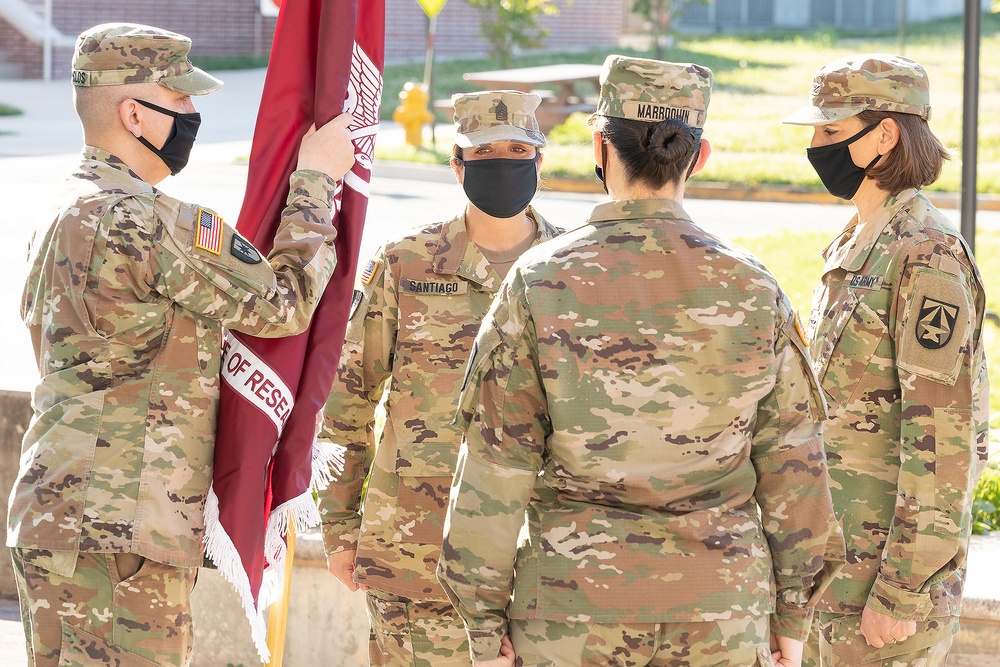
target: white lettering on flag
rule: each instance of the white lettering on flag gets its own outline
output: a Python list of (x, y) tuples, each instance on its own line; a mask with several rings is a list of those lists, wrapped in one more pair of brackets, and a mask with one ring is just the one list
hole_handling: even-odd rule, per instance
[(222, 347), (222, 379), (248, 402), (268, 417), (274, 425), (279, 437), (294, 405), (294, 396), (278, 374), (274, 371), (249, 348), (227, 332)]
[(379, 112), (383, 83), (381, 74), (378, 68), (355, 41), (353, 50), (351, 72), (345, 109), (352, 114), (354, 121), (350, 127), (355, 146), (355, 157), (358, 164), (370, 171), (372, 166), (375, 138), (379, 123)]

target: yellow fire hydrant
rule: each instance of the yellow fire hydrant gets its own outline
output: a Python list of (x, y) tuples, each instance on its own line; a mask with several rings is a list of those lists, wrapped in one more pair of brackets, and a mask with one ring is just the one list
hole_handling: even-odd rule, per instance
[(405, 140), (407, 144), (417, 147), (422, 146), (422, 129), (423, 125), (434, 121), (435, 115), (427, 109), (428, 95), (423, 85), (415, 82), (407, 82), (398, 96), (401, 103), (393, 112), (393, 121), (403, 126), (405, 130)]

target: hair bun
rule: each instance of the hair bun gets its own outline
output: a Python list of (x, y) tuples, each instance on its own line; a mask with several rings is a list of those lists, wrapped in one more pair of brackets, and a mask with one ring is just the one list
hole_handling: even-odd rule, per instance
[(693, 131), (687, 126), (674, 119), (667, 119), (652, 126), (645, 138), (644, 145), (649, 155), (658, 162), (665, 163), (672, 163), (680, 161), (690, 156), (695, 144), (695, 137)]

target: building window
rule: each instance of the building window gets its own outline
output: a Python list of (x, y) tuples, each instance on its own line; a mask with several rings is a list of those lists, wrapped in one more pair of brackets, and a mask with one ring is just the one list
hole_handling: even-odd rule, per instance
[(709, 4), (693, 0), (687, 0), (684, 4), (681, 16), (683, 23), (695, 25), (696, 24), (701, 25), (709, 23)]
[(716, 20), (717, 24), (722, 25), (726, 24), (731, 25), (737, 25), (741, 23), (741, 10), (742, 0), (717, 0), (716, 5)]
[(898, 24), (898, 19), (897, 15), (898, 9), (898, 2), (887, 2), (883, 0), (882, 2), (873, 2), (873, 13), (872, 22), (874, 27), (890, 27)]
[(841, 23), (844, 27), (863, 27), (867, 25), (866, 16), (866, 0), (843, 0), (843, 15)]
[(774, 18), (774, 0), (748, 0), (748, 6), (747, 23), (753, 25), (768, 25), (773, 24)]

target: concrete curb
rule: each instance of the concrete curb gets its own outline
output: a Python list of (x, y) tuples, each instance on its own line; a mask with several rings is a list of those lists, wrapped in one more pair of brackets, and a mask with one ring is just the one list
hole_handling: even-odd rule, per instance
[[(686, 196), (699, 199), (845, 205), (850, 203), (834, 197), (825, 192), (800, 187), (786, 186), (755, 186), (745, 187), (728, 183), (691, 181), (686, 188)], [(449, 166), (425, 163), (377, 160), (374, 174), (379, 177), (446, 183), (453, 182), (454, 176)], [(603, 194), (603, 188), (597, 179), (580, 179), (551, 176), (545, 176), (541, 189), (547, 191), (586, 194)], [(926, 195), (937, 208), (958, 209), (961, 205), (960, 193), (925, 191)], [(981, 194), (978, 198), (978, 210), (991, 211), (1000, 211), (1000, 196)]]

